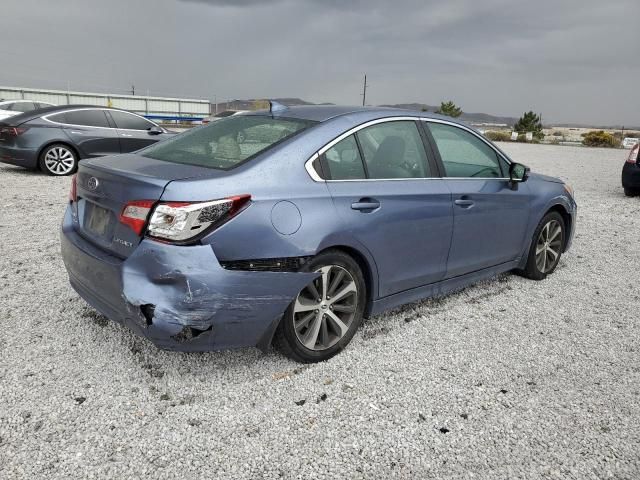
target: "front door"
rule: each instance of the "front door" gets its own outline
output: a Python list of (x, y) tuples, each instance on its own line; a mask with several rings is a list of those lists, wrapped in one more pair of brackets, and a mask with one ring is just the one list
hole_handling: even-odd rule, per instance
[(167, 136), (155, 133), (151, 129), (157, 126), (141, 116), (126, 112), (117, 110), (108, 110), (117, 128), (118, 135), (120, 140), (120, 146), (122, 153), (127, 153), (135, 151), (157, 142)]
[(428, 121), (427, 123), (443, 173), (444, 180), (452, 194), (454, 218), (453, 236), (447, 266), (446, 279), (515, 260), (522, 253), (529, 214), (530, 194), (528, 185), (522, 182), (513, 189), (508, 178), (508, 163), (497, 151), (475, 133), (453, 125)]
[(447, 253), (449, 249), (452, 231), (451, 195), (444, 183), (436, 177), (434, 159), (428, 159), (417, 123), (411, 120), (397, 120), (378, 123), (361, 129), (356, 133), (341, 140), (323, 153), (321, 161), (328, 178), (327, 184), (339, 215), (353, 236), (369, 250), (375, 260), (379, 278), (379, 298), (441, 280), (445, 274)]

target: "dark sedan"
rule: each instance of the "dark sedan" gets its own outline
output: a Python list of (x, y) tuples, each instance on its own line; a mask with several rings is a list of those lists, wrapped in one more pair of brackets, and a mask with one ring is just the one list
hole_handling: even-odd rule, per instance
[(104, 107), (70, 105), (39, 109), (11, 117), (0, 123), (0, 162), (40, 170), (54, 176), (70, 175), (76, 171), (80, 159), (132, 152), (169, 137), (176, 133), (170, 132), (144, 117), (127, 111)]
[(622, 173), (622, 183), (624, 190), (625, 196), (636, 196), (640, 195), (640, 144), (636, 144), (632, 149), (624, 165)]

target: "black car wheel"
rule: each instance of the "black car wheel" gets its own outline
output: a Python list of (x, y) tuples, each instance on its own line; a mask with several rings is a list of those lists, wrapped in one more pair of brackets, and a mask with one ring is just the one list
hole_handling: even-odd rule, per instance
[(530, 248), (526, 267), (521, 273), (526, 277), (535, 280), (543, 280), (556, 269), (561, 256), (565, 241), (565, 224), (561, 215), (556, 212), (550, 212), (541, 220), (534, 233)]
[(319, 255), (305, 265), (304, 271), (320, 273), (319, 277), (304, 288), (288, 308), (276, 332), (274, 339), (275, 346), (289, 357), (297, 361), (306, 363), (319, 362), (329, 359), (345, 347), (350, 342), (362, 321), (365, 307), (366, 295), (366, 287), (360, 267), (348, 254), (337, 250), (330, 250)]
[(39, 162), (40, 169), (50, 175), (57, 176), (63, 176), (73, 174), (77, 170), (78, 162), (78, 156), (72, 148), (64, 144), (54, 144), (45, 148), (40, 155)]
[(640, 196), (640, 189), (626, 188), (624, 188), (624, 192), (625, 196), (630, 197)]

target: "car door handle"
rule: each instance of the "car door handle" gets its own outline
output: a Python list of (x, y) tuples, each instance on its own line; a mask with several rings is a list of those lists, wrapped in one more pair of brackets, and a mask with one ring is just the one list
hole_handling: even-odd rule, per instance
[(121, 133), (120, 136), (125, 137), (131, 137), (134, 135)]
[(380, 202), (375, 199), (369, 198), (362, 198), (357, 202), (351, 203), (351, 208), (354, 210), (364, 211), (369, 210), (369, 211), (377, 209), (380, 207)]
[(471, 200), (465, 199), (458, 199), (454, 201), (455, 204), (463, 208), (471, 208), (474, 204), (475, 203)]

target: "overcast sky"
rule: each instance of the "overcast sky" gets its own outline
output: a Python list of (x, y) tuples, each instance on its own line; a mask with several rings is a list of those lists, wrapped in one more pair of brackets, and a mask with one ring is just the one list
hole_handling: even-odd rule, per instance
[(527, 109), (542, 113), (547, 121), (601, 124), (640, 124), (640, 0), (544, 0), (521, 2), (514, 0), (357, 0), (353, 1), (325, 0), (2, 0), (0, 36), (0, 85), (36, 87), (124, 93), (135, 83), (136, 92), (215, 99), (297, 97), (310, 101), (355, 104), (361, 103), (362, 75), (368, 74), (367, 104), (422, 102), (433, 105), (450, 98), (466, 111), (518, 116)]

